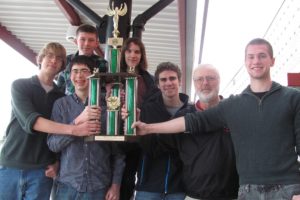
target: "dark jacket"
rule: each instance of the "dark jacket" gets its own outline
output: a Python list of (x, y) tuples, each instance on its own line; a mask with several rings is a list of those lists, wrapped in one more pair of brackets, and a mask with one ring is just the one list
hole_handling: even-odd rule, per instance
[(191, 133), (198, 134), (215, 130), (222, 127), (225, 123), (230, 128), (232, 139), (234, 146), (237, 163), (237, 167), (239, 174), (239, 181), (241, 185), (246, 184), (300, 184), (300, 179), (299, 164), (297, 160), (300, 148), (300, 91), (293, 88), (287, 88), (273, 81), (271, 89), (260, 99), (252, 93), (249, 86), (239, 95), (235, 95), (224, 100), (214, 107), (204, 111), (186, 115), (185, 118), (186, 130)]
[[(138, 180), (136, 188), (139, 191), (155, 192), (165, 194), (183, 192), (183, 187), (181, 179), (182, 177), (182, 164), (176, 151), (167, 153), (163, 153), (154, 156), (151, 151), (153, 147), (153, 142), (158, 135), (148, 135), (141, 138), (140, 144), (143, 151), (138, 170)], [(148, 123), (163, 122), (177, 117), (182, 116), (189, 112), (192, 112), (193, 106), (188, 103), (188, 96), (180, 93), (180, 98), (183, 103), (182, 107), (178, 110), (174, 117), (167, 111), (163, 101), (161, 92), (157, 92), (144, 103), (141, 109), (141, 121)], [(163, 137), (171, 137), (169, 136), (160, 136)]]
[[(129, 142), (125, 142), (119, 145), (119, 146), (123, 151), (126, 155), (126, 156), (125, 160), (126, 164), (124, 171), (121, 188), (120, 191), (120, 199), (128, 199), (132, 196), (135, 184), (135, 175), (137, 170), (140, 153), (141, 151), (139, 146), (137, 143)], [(145, 88), (141, 88), (143, 89), (145, 93), (139, 99), (143, 102), (138, 102), (138, 107), (143, 104), (144, 101), (152, 95), (150, 94), (156, 93), (154, 92), (159, 90), (158, 89), (155, 84), (154, 79), (154, 77), (147, 71), (141, 70), (139, 74), (143, 80)]]
[(52, 107), (55, 100), (65, 95), (55, 86), (49, 93), (44, 90), (39, 81), (37, 76), (33, 76), (32, 78), (23, 79), (19, 79), (13, 82), (11, 90), (12, 96), (12, 116), (6, 131), (6, 137), (1, 152), (0, 161), (0, 165), (13, 168), (24, 169), (33, 169), (45, 167), (56, 160), (56, 155), (50, 151), (47, 145), (47, 133), (38, 132), (32, 129), (38, 117), (42, 117), (50, 119)]
[(143, 103), (144, 102), (154, 94), (159, 91), (159, 90), (156, 85), (155, 83), (154, 76), (152, 75), (147, 71), (141, 70), (139, 75), (142, 77), (145, 83), (146, 87), (145, 89), (146, 91), (143, 97), (142, 98), (142, 102), (139, 103), (139, 105), (140, 103), (139, 108)]
[(208, 134), (202, 135), (178, 134), (173, 136), (173, 140), (165, 140), (161, 137), (158, 141), (159, 143), (158, 148), (162, 146), (159, 151), (167, 150), (172, 151), (176, 150), (179, 151), (179, 156), (183, 163), (183, 182), (186, 194), (190, 197), (200, 199), (220, 200), (223, 199), (233, 199), (237, 198), (239, 184), (238, 183), (238, 177), (235, 164), (235, 157), (229, 129), (224, 126), (224, 127)]

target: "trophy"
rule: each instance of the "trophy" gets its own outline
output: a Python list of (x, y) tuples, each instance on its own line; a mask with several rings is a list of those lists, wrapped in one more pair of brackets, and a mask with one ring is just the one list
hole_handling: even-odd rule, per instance
[(129, 67), (127, 70), (127, 71), (130, 75), (126, 77), (126, 96), (125, 101), (126, 109), (128, 112), (128, 116), (125, 121), (125, 135), (136, 135), (136, 130), (131, 128), (132, 123), (136, 121), (136, 109), (137, 101), (136, 103), (137, 89), (137, 77), (135, 73), (135, 67)]
[[(99, 73), (98, 68), (89, 78), (90, 87), (89, 90), (89, 105), (100, 105), (101, 87), (102, 83), (106, 83), (111, 84), (110, 96), (106, 98), (107, 111), (106, 122), (106, 133), (100, 133), (95, 136), (90, 136), (85, 139), (88, 141), (125, 141), (131, 140), (135, 135), (135, 129), (130, 128), (132, 124), (136, 119), (136, 106), (137, 76), (134, 72), (134, 67), (130, 67), (126, 72), (120, 72), (120, 59), (121, 49), (123, 42), (123, 38), (118, 37), (120, 33), (118, 29), (119, 16), (124, 16), (127, 11), (127, 7), (125, 3), (121, 4), (120, 8), (116, 7), (114, 9), (114, 4), (112, 1), (112, 8), (108, 8), (108, 15), (113, 17), (113, 26), (114, 28), (112, 32), (113, 37), (108, 39), (107, 45), (109, 49), (107, 55), (109, 59), (108, 73)], [(121, 84), (122, 80), (125, 80), (125, 106), (129, 113), (128, 117), (125, 121), (125, 128), (123, 136), (120, 133), (123, 128), (121, 124), (121, 117), (120, 113), (121, 105)]]

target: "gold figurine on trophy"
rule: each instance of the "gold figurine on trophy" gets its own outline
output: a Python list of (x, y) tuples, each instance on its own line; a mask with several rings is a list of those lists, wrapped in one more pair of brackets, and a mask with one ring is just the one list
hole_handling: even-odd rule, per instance
[[(114, 6), (114, 2), (112, 2), (112, 7), (107, 9), (107, 13), (109, 16), (113, 16), (113, 25), (114, 29), (112, 33), (113, 33), (113, 37), (116, 38), (119, 36), (118, 26), (119, 20), (119, 16), (124, 16), (127, 12), (127, 7), (126, 3), (122, 4), (121, 4), (120, 8), (116, 6), (115, 9)], [(112, 9), (113, 7), (114, 9)]]

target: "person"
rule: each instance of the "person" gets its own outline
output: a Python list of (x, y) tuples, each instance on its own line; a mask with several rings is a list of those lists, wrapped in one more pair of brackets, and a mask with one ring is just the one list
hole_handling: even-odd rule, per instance
[[(128, 38), (124, 43), (121, 53), (120, 66), (120, 72), (127, 72), (128, 68), (134, 68), (135, 73), (138, 75), (137, 102), (137, 107), (140, 107), (145, 100), (158, 90), (154, 82), (154, 77), (147, 70), (148, 64), (146, 54), (145, 46), (139, 38)], [(139, 146), (135, 143), (126, 143), (123, 145), (121, 145), (123, 150), (126, 155), (126, 159), (125, 160), (126, 164), (123, 175), (122, 182), (121, 186), (120, 199), (125, 200), (130, 200), (133, 196), (136, 179), (136, 173), (138, 164), (139, 154)]]
[(298, 159), (300, 144), (299, 140), (300, 132), (300, 92), (296, 89), (283, 86), (271, 80), (270, 70), (274, 64), (273, 49), (270, 43), (266, 39), (257, 38), (250, 41), (245, 48), (245, 65), (250, 78), (250, 84), (240, 95), (233, 95), (219, 103), (218, 105), (205, 111), (186, 115), (185, 117), (175, 119), (171, 121), (159, 124), (145, 124), (137, 121), (133, 126), (137, 128), (138, 134), (143, 134), (160, 132), (163, 133), (188, 132), (195, 134), (212, 131), (222, 127), (224, 123), (229, 127), (235, 151), (237, 168), (239, 176), (239, 199), (261, 199), (265, 200), (274, 199), (279, 199), (283, 200), (287, 199), (300, 200), (300, 176)]
[(53, 81), (55, 77), (60, 71), (64, 69), (66, 56), (66, 49), (59, 43), (52, 42), (47, 44), (42, 48), (37, 57), (37, 63), (40, 69), (39, 73), (29, 78), (15, 80), (12, 84), (11, 90), (12, 96), (12, 110), (11, 119), (6, 130), (5, 140), (0, 155), (0, 199), (29, 199), (48, 200), (49, 198), (52, 186), (52, 178), (56, 176), (56, 170), (58, 166), (57, 159), (57, 155), (50, 151), (46, 143), (47, 137), (47, 133), (65, 134), (82, 136), (94, 134), (99, 131), (100, 127), (98, 123), (92, 122), (85, 122), (78, 125), (67, 125), (54, 122), (49, 120), (51, 113), (52, 106), (55, 100), (63, 96), (63, 95)]
[[(204, 135), (194, 135), (182, 134), (174, 135), (174, 139), (163, 140), (165, 138), (159, 138), (156, 146), (156, 150), (159, 154), (162, 151), (178, 151), (180, 158), (183, 163), (182, 175), (182, 179), (186, 195), (185, 200), (207, 199), (208, 200), (229, 200), (237, 198), (238, 188), (238, 177), (235, 164), (235, 157), (229, 129), (224, 125), (223, 127), (210, 134)], [(194, 112), (201, 112), (218, 104), (222, 100), (222, 96), (219, 95), (220, 75), (216, 68), (209, 64), (201, 64), (193, 70), (193, 80), (198, 100), (195, 104)]]
[(158, 91), (158, 89), (155, 84), (153, 75), (152, 75), (147, 71), (148, 65), (146, 54), (145, 46), (139, 38), (136, 38), (132, 37), (134, 38), (129, 38), (125, 41), (122, 49), (121, 54), (120, 64), (121, 72), (126, 72), (130, 68), (134, 68), (135, 73), (138, 75), (138, 89), (137, 96), (138, 94), (137, 101), (138, 105), (136, 106), (140, 107), (144, 101), (148, 98), (154, 93)]
[(106, 72), (107, 70), (107, 61), (95, 54), (94, 55), (94, 51), (98, 48), (99, 44), (99, 42), (97, 30), (94, 26), (87, 24), (82, 24), (77, 28), (76, 32), (76, 36), (75, 43), (77, 46), (78, 50), (75, 54), (71, 54), (67, 56), (66, 69), (59, 73), (57, 80), (57, 84), (65, 93), (65, 94), (69, 95), (73, 93), (74, 93), (74, 87), (70, 79), (70, 63), (73, 58), (79, 55), (85, 55), (90, 57), (96, 64), (99, 69), (99, 72)]
[[(155, 152), (155, 147), (157, 143), (157, 139), (158, 135), (147, 137), (142, 137), (139, 142), (140, 145), (143, 151), (138, 169), (136, 189), (136, 200), (150, 199), (155, 200), (165, 199), (167, 200), (184, 199), (185, 196), (182, 183), (182, 165), (177, 151), (161, 152), (157, 154)], [(140, 116), (140, 120), (148, 123), (161, 122), (184, 115), (186, 113), (195, 111), (193, 105), (188, 102), (188, 96), (179, 92), (181, 84), (181, 72), (178, 66), (170, 62), (163, 62), (158, 65), (155, 74), (155, 80), (160, 91), (156, 93), (145, 102), (141, 108)], [(168, 140), (172, 138), (164, 136), (163, 140)], [(122, 116), (124, 117), (122, 109)]]
[[(88, 199), (92, 200), (97, 199), (115, 200), (119, 199), (119, 192), (123, 169), (125, 165), (124, 160), (124, 156), (119, 153), (113, 143), (109, 142), (86, 142), (83, 137), (79, 137), (62, 135), (49, 135), (47, 143), (50, 149), (54, 152), (61, 153), (59, 175), (57, 178), (57, 190), (55, 195), (55, 199), (69, 200), (78, 199)], [(75, 88), (74, 94), (60, 98), (54, 104), (52, 114), (52, 120), (62, 123), (74, 123), (76, 124), (91, 120), (100, 120), (101, 107), (102, 107), (101, 122), (101, 132), (105, 132), (105, 106), (87, 106), (89, 90), (89, 82), (87, 77), (91, 75), (96, 64), (87, 56), (79, 55), (72, 60), (70, 64), (71, 73), (70, 78)]]

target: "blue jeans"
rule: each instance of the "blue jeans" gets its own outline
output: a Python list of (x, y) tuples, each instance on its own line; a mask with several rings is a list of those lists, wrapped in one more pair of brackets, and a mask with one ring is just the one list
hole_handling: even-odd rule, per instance
[(0, 166), (0, 200), (49, 200), (51, 190), (53, 182), (52, 179), (45, 176), (45, 169), (24, 170), (11, 168)]
[(104, 189), (99, 190), (92, 192), (78, 192), (77, 190), (70, 186), (66, 184), (59, 182), (57, 184), (57, 188), (54, 200), (103, 200), (105, 199), (106, 191), (108, 190)]
[(238, 200), (287, 200), (291, 200), (293, 195), (295, 195), (300, 194), (300, 184), (286, 185), (253, 185), (248, 184), (244, 185), (241, 185), (239, 189)]
[(182, 193), (166, 194), (150, 192), (138, 191), (137, 190), (135, 200), (183, 200), (185, 199), (185, 195), (186, 194)]

